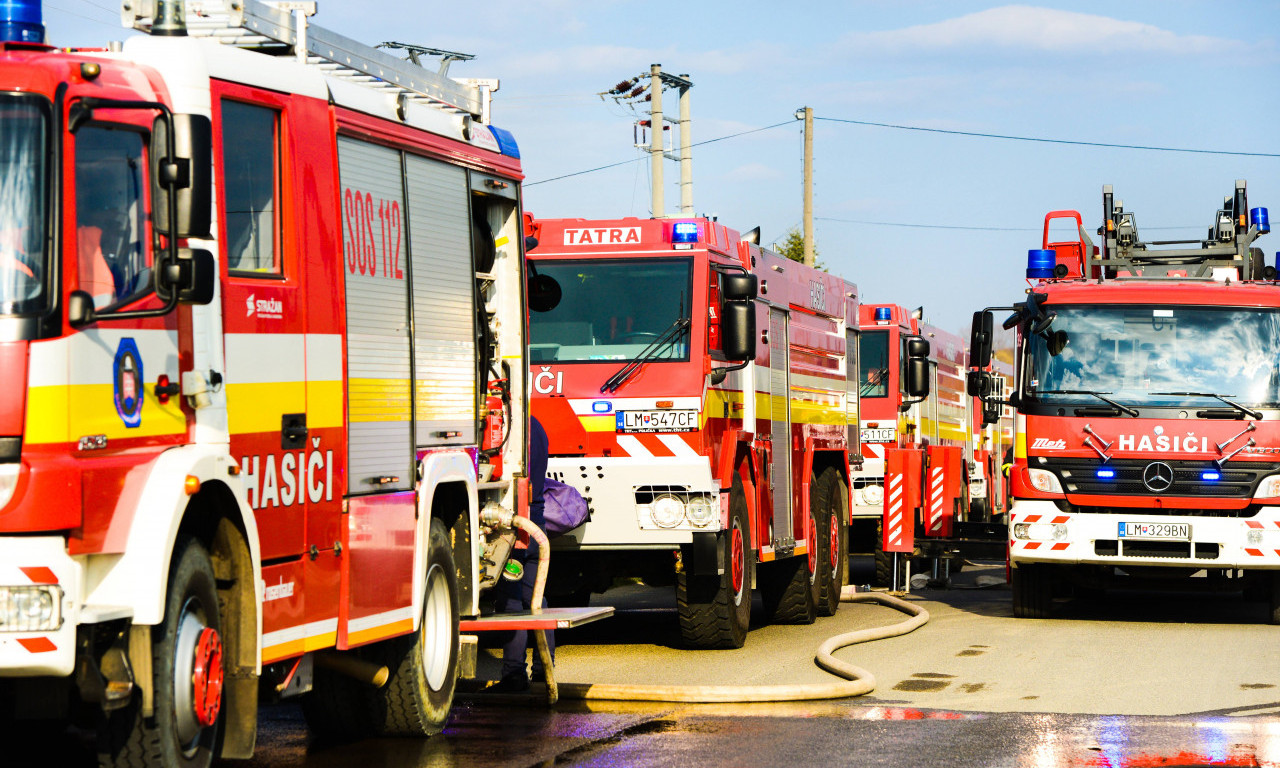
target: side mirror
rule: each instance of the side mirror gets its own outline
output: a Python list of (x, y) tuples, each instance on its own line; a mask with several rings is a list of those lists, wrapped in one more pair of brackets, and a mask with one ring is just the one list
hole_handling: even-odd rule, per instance
[(748, 301), (726, 301), (723, 305), (723, 310), (720, 324), (721, 348), (727, 360), (738, 362), (752, 360), (755, 356), (756, 319), (755, 305)]
[(928, 396), (930, 392), (930, 383), (928, 373), (928, 361), (922, 356), (913, 356), (908, 359), (906, 366), (906, 395), (911, 398), (922, 399)]
[(973, 313), (971, 333), (969, 367), (984, 369), (990, 365), (993, 343), (993, 317), (991, 312), (982, 311)]
[(927, 358), (930, 351), (930, 343), (923, 338), (917, 336), (915, 337), (909, 337), (906, 342), (906, 350), (909, 358)]
[(985, 371), (968, 371), (966, 378), (966, 392), (968, 396), (982, 398), (984, 399), (990, 395), (992, 387), (991, 374)]
[(736, 301), (752, 301), (758, 296), (758, 276), (751, 274), (731, 273), (721, 275), (721, 296), (725, 302)]
[(530, 310), (541, 313), (551, 311), (560, 303), (562, 296), (562, 290), (557, 280), (549, 275), (543, 274), (538, 274), (533, 276), (529, 286), (528, 304)]
[(207, 305), (213, 301), (216, 282), (216, 267), (214, 258), (209, 251), (202, 249), (184, 249), (179, 249), (177, 262), (157, 269), (155, 286), (157, 294), (162, 300), (168, 301), (171, 290), (178, 290), (178, 304), (193, 305)]
[[(154, 121), (151, 139), (150, 154), (154, 228), (158, 233), (179, 238), (193, 237), (206, 238), (211, 236), (212, 186), (211, 182), (212, 162), (211, 148), (212, 138), (211, 122), (208, 117), (190, 114), (173, 114), (172, 119), (174, 135), (174, 156), (169, 157), (168, 142), (169, 120), (163, 115)], [(170, 233), (170, 204), (177, 209), (177, 232)]]
[(79, 327), (95, 321), (93, 296), (82, 290), (77, 290), (72, 292), (68, 298), (67, 307), (67, 313), (68, 323), (73, 327)]

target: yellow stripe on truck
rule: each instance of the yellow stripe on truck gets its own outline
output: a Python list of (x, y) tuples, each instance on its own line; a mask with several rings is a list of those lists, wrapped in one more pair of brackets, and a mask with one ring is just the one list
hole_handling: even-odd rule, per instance
[(76, 442), (85, 435), (104, 435), (109, 439), (148, 437), (185, 434), (187, 426), (178, 396), (171, 398), (168, 404), (162, 405), (155, 399), (153, 382), (144, 386), (144, 399), (139, 427), (127, 428), (116, 410), (114, 387), (109, 384), (89, 384), (33, 387), (28, 391), (25, 442), (33, 444)]

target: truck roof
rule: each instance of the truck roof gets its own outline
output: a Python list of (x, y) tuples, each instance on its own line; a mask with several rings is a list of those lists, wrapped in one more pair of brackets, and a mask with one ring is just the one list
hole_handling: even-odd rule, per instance
[(1280, 307), (1280, 287), (1273, 283), (1233, 282), (1165, 279), (1161, 280), (1113, 280), (1100, 283), (1095, 280), (1078, 280), (1067, 282), (1050, 282), (1037, 286), (1035, 291), (1049, 296), (1046, 303), (1113, 304), (1163, 304), (1209, 306)]

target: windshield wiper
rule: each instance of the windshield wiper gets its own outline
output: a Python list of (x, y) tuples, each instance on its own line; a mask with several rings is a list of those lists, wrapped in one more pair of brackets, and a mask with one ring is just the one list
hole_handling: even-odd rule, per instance
[(1111, 392), (1099, 392), (1087, 390), (1034, 390), (1030, 393), (1034, 396), (1059, 394), (1057, 395), (1087, 395), (1092, 396), (1106, 403), (1118, 412), (1135, 417), (1139, 416), (1139, 411), (1130, 407), (1121, 404), (1104, 396)]
[(691, 323), (690, 319), (686, 317), (679, 317), (669, 327), (637, 355), (611, 376), (600, 388), (601, 393), (614, 393), (646, 363), (655, 358), (659, 352), (674, 342), (687, 331)]
[(1235, 395), (1225, 396), (1214, 393), (1202, 392), (1155, 392), (1150, 394), (1156, 396), (1206, 397), (1216, 399), (1230, 406), (1241, 414), (1247, 415), (1257, 420), (1261, 420), (1263, 416), (1262, 412), (1254, 411), (1227, 398)]

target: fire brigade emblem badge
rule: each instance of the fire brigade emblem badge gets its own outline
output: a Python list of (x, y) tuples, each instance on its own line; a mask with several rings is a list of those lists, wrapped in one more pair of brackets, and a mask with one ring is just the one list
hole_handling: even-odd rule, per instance
[(114, 359), (113, 370), (113, 384), (115, 409), (127, 428), (134, 428), (140, 426), (144, 390), (142, 361), (135, 339), (128, 337), (121, 340)]

